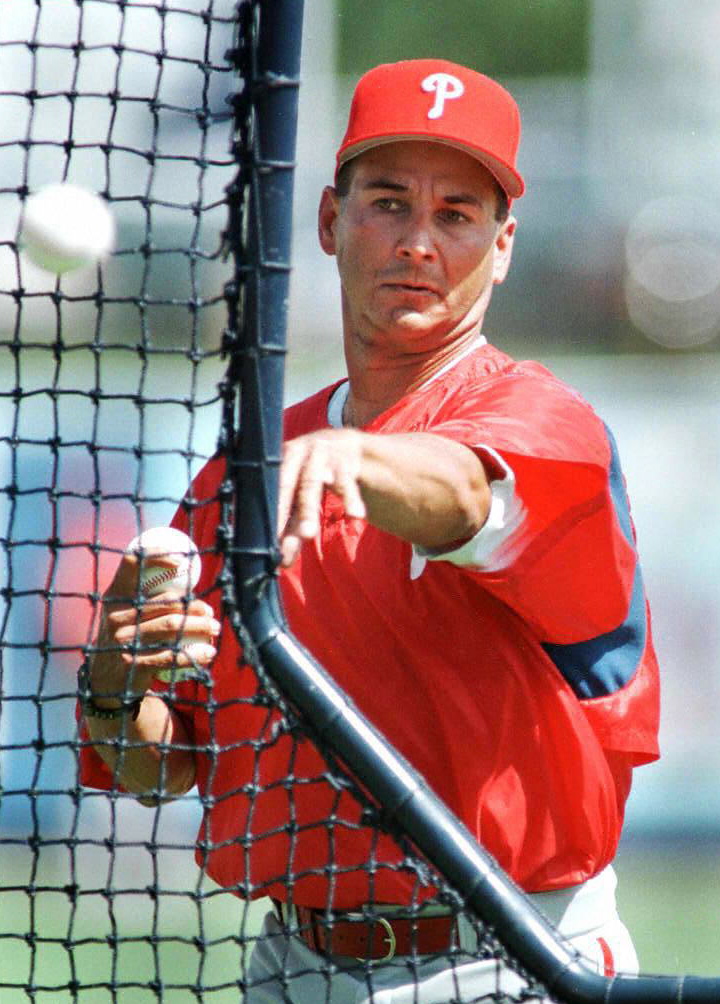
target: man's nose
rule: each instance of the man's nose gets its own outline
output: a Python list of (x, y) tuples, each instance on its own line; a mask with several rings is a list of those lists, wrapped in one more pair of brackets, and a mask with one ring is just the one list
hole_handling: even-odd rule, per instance
[(424, 218), (416, 218), (408, 221), (408, 225), (398, 241), (396, 249), (397, 258), (419, 264), (434, 261), (438, 256), (429, 221)]

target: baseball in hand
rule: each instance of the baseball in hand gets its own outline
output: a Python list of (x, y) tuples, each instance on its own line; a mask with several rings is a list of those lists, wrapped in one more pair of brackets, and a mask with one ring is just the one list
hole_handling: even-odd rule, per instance
[(115, 245), (116, 231), (115, 220), (105, 200), (93, 192), (70, 183), (59, 183), (46, 186), (29, 197), (25, 205), (18, 241), (22, 250), (33, 263), (51, 273), (60, 274), (97, 264), (111, 253)]
[[(163, 526), (149, 529), (132, 540), (126, 550), (140, 559), (139, 589), (142, 596), (149, 598), (168, 592), (174, 592), (181, 598), (190, 596), (200, 577), (201, 569), (201, 559), (196, 545), (185, 533), (171, 527)], [(205, 639), (184, 633), (174, 643), (193, 660), (208, 653), (209, 646)], [(167, 681), (193, 678), (198, 675), (194, 666), (182, 667), (177, 666), (171, 669), (160, 669), (155, 674), (159, 679)], [(162, 556), (162, 562), (157, 561)]]

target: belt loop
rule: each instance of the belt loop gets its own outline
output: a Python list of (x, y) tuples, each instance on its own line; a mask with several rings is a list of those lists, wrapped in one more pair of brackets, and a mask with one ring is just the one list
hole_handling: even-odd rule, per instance
[(458, 948), (464, 952), (474, 955), (478, 952), (478, 939), (476, 927), (463, 910), (456, 916), (456, 931)]
[(313, 952), (319, 953), (327, 951), (326, 947), (327, 935), (330, 933), (320, 919), (321, 915), (320, 911), (311, 910), (307, 910), (307, 923), (303, 918), (303, 927), (307, 928), (308, 937), (306, 942)]

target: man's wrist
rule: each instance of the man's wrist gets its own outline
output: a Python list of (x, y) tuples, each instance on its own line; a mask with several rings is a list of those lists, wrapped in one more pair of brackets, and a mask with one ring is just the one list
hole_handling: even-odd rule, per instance
[(91, 685), (88, 660), (84, 660), (78, 671), (77, 684), (78, 700), (84, 717), (105, 720), (118, 720), (128, 716), (131, 720), (135, 721), (139, 715), (142, 702), (142, 696), (124, 700), (119, 694), (117, 698), (107, 694), (107, 698), (113, 701), (112, 705), (97, 704), (97, 696), (93, 692)]

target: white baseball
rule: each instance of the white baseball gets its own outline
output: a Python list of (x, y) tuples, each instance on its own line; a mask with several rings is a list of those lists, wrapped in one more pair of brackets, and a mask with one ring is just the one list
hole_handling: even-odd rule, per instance
[[(151, 597), (171, 589), (183, 595), (190, 593), (197, 584), (201, 571), (201, 562), (197, 547), (190, 537), (181, 531), (171, 527), (161, 526), (148, 529), (132, 540), (126, 550), (135, 554), (141, 559), (140, 590), (143, 596)], [(153, 558), (161, 555), (170, 561), (172, 565), (153, 563)]]
[(115, 220), (105, 200), (93, 192), (70, 183), (55, 183), (42, 188), (28, 198), (24, 210), (18, 241), (22, 250), (34, 264), (52, 273), (60, 274), (99, 263), (111, 253), (115, 246), (116, 234)]
[[(201, 572), (201, 560), (197, 547), (190, 537), (175, 528), (162, 526), (148, 529), (131, 541), (126, 550), (137, 555), (140, 560), (139, 588), (142, 595), (149, 598), (171, 590), (182, 597), (189, 597), (199, 580)], [(193, 660), (200, 660), (212, 653), (212, 649), (205, 640), (188, 633), (180, 636), (176, 644)], [(158, 670), (155, 675), (165, 681), (195, 678), (197, 673), (193, 666)], [(161, 555), (172, 564), (161, 564), (153, 560)]]

